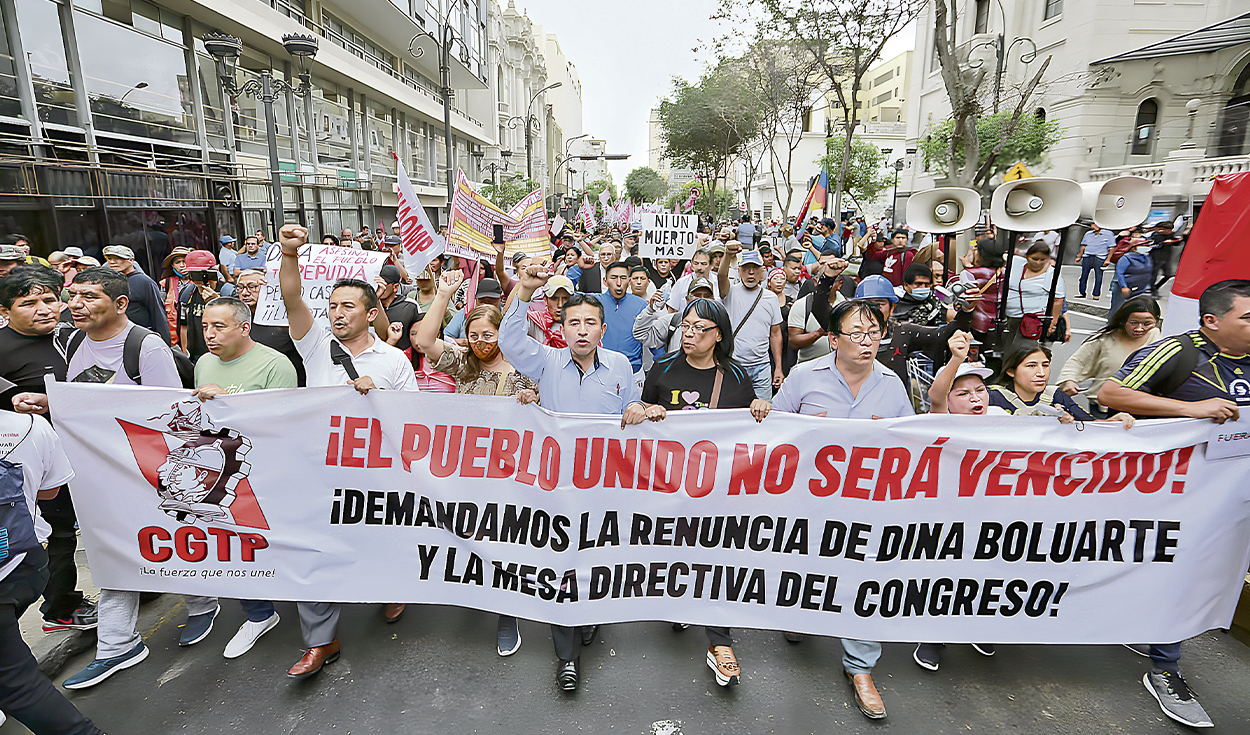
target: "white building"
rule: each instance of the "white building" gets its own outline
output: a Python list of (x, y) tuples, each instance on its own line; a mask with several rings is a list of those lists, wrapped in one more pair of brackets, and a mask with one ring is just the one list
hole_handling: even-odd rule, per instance
[(498, 143), (485, 152), (483, 164), (507, 165), (509, 174), (527, 171), (526, 127), (530, 124), (529, 168), (535, 181), (546, 191), (551, 191), (548, 163), (548, 117), (545, 106), (550, 103), (542, 89), (550, 83), (547, 74), (547, 63), (544, 56), (545, 39), (540, 43), (531, 20), (517, 9), (513, 0), (502, 11), (495, 0), (488, 0), (489, 45), (491, 67), (488, 78), (495, 101), (492, 123)]
[(567, 193), (568, 176), (564, 168), (570, 163), (564, 158), (571, 153), (569, 141), (582, 137), (582, 89), (576, 66), (567, 59), (555, 34), (544, 32), (541, 26), (535, 26), (535, 33), (544, 45), (545, 51), (544, 55), (549, 83), (560, 82), (560, 86), (547, 92), (546, 99), (551, 121), (548, 139), (547, 166), (552, 176), (551, 186), (547, 193), (562, 197)]
[[(1052, 61), (1027, 112), (1062, 124), (1064, 136), (1031, 173), (1089, 181), (1130, 172), (1144, 175), (1156, 182), (1156, 203), (1178, 203), (1192, 195), (1204, 196), (1212, 172), (1247, 168), (1245, 126), (1250, 56), (1250, 17), (1244, 0), (1137, 2), (1130, 0), (1052, 0), (998, 4), (989, 0), (959, 0), (958, 40), (986, 65), (985, 94), (991, 100), (995, 77), (995, 41), (1000, 33), (1007, 49), (1001, 106), (1008, 110), (1016, 101), (1010, 91), (1035, 72), (1048, 56)], [(934, 50), (933, 5), (918, 19), (908, 122), (908, 147), (914, 148), (928, 128), (949, 116), (949, 106)], [(923, 163), (914, 158), (901, 187), (906, 191), (930, 189), (946, 172), (923, 170)]]

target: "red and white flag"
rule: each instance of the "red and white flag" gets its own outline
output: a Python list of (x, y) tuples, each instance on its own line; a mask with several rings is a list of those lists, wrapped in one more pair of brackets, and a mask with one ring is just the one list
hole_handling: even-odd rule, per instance
[(693, 209), (696, 201), (699, 197), (701, 192), (698, 187), (692, 187), (688, 198), (682, 208), (682, 212), (688, 212)]
[(476, 293), (482, 274), (483, 268), (481, 260), (473, 261), (473, 272), (466, 287), (464, 313), (466, 317), (476, 307)]
[(583, 202), (579, 210), (578, 214), (582, 221), (584, 229), (588, 232), (594, 228), (595, 224), (594, 209), (585, 193), (583, 196)]
[(443, 253), (446, 247), (446, 241), (432, 225), (418, 198), (401, 161), (395, 156), (397, 166), (398, 190), (397, 220), (399, 224), (404, 256), (404, 267), (409, 274), (414, 277), (425, 270), (428, 265), (434, 258)]

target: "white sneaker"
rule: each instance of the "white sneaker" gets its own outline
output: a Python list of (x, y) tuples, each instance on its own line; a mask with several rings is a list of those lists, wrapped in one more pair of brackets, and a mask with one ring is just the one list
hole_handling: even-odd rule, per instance
[(281, 618), (275, 611), (268, 619), (259, 622), (245, 621), (233, 638), (229, 641), (224, 650), (224, 657), (228, 659), (238, 658), (250, 650), (261, 636), (276, 626)]

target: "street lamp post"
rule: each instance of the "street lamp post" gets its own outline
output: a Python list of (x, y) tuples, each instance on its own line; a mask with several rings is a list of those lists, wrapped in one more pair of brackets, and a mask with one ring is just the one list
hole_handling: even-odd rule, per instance
[(447, 205), (449, 209), (454, 196), (455, 182), (453, 175), (453, 150), (451, 120), (451, 102), (454, 92), (451, 83), (451, 46), (456, 38), (449, 19), (452, 10), (460, 0), (452, 0), (448, 5), (446, 13), (438, 19), (437, 36), (428, 31), (415, 35), (410, 42), (408, 52), (416, 59), (424, 55), (424, 49), (418, 47), (414, 52), (413, 45), (423, 35), (434, 40), (439, 49), (440, 89), (444, 114), (444, 135), (446, 168)]
[(893, 165), (895, 172), (895, 178), (891, 212), (891, 230), (897, 228), (897, 193), (900, 173), (904, 166), (904, 162), (902, 158), (898, 158)]
[[(1012, 49), (1018, 44), (1031, 46), (1032, 50), (1021, 53), (1020, 61), (1025, 64), (1031, 63), (1037, 56), (1037, 45), (1030, 37), (1016, 37), (1010, 44), (1006, 44), (1005, 39), (1006, 20), (1005, 13), (1001, 0), (997, 0), (1003, 22), (1003, 30), (997, 34), (990, 40), (977, 43), (969, 50), (969, 54), (978, 48), (988, 46), (995, 47), (996, 67), (993, 101), (993, 113), (999, 113), (1002, 82), (1002, 78), (1005, 71), (1005, 63)], [(980, 58), (968, 63), (969, 68), (978, 68), (984, 63)]]
[(530, 99), (526, 109), (526, 173), (528, 179), (532, 180), (532, 156), (531, 152), (532, 142), (532, 127), (536, 120), (531, 112), (532, 105), (536, 99), (546, 91), (562, 86), (562, 82), (557, 81), (539, 90)]
[[(317, 37), (301, 34), (289, 34), (282, 37), (283, 48), (297, 61), (299, 85), (292, 85), (281, 79), (274, 79), (269, 67), (260, 70), (260, 80), (250, 79), (240, 86), (235, 83), (235, 71), (242, 48), (241, 40), (228, 34), (210, 33), (203, 37), (205, 49), (215, 59), (222, 88), (227, 96), (236, 97), (246, 93), (264, 104), (269, 163), (272, 191), (274, 238), (285, 220), (282, 196), (274, 105), (278, 94), (286, 93), (302, 97), (311, 92), (311, 75), (305, 64), (318, 52)], [(295, 142), (294, 122), (292, 122), (292, 142)]]

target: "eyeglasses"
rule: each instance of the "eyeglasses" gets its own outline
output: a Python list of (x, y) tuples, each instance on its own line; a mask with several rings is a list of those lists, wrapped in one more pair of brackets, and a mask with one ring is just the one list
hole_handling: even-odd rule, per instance
[(877, 342), (882, 339), (883, 334), (880, 330), (874, 329), (866, 332), (862, 331), (855, 331), (843, 333), (841, 335), (856, 343), (873, 342)]
[(716, 325), (708, 326), (703, 326), (682, 322), (679, 327), (683, 334), (691, 334), (697, 336), (699, 336), (711, 330), (717, 329)]
[(498, 341), (498, 334), (491, 334), (475, 335), (471, 334), (467, 338), (469, 342), (483, 342), (490, 343)]
[(245, 291), (249, 292), (254, 291), (259, 291), (263, 289), (264, 284), (250, 284), (246, 285), (239, 285), (238, 287), (240, 291)]

